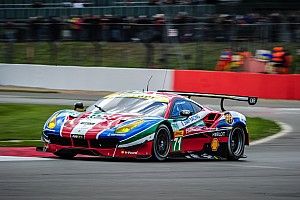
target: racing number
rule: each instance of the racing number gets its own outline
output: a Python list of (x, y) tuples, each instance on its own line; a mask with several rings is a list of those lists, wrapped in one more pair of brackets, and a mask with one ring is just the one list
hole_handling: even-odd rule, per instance
[(181, 147), (182, 137), (178, 137), (174, 139), (173, 144), (173, 149), (172, 147), (173, 152), (178, 151), (182, 150), (181, 149)]

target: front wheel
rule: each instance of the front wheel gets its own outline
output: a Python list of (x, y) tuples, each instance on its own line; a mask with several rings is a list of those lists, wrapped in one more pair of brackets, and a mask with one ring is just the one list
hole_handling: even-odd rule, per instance
[(160, 125), (157, 130), (154, 137), (153, 145), (153, 149), (152, 158), (155, 160), (162, 161), (166, 159), (168, 155), (170, 150), (171, 140), (170, 131), (166, 125)]
[(244, 128), (240, 126), (237, 126), (233, 128), (229, 135), (228, 142), (228, 152), (227, 156), (228, 160), (237, 160), (243, 156), (245, 147), (245, 133)]

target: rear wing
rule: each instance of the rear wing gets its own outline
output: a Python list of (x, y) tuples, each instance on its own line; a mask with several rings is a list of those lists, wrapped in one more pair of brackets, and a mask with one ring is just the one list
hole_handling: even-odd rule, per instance
[(217, 94), (207, 94), (203, 93), (185, 92), (177, 91), (163, 90), (159, 90), (156, 92), (163, 92), (174, 93), (183, 96), (187, 96), (188, 98), (195, 97), (201, 97), (212, 98), (216, 98), (221, 99), (220, 105), (221, 107), (222, 112), (224, 112), (225, 111), (224, 106), (224, 100), (226, 99), (238, 101), (244, 101), (248, 102), (249, 105), (254, 105), (257, 103), (258, 97), (242, 96), (229, 95)]

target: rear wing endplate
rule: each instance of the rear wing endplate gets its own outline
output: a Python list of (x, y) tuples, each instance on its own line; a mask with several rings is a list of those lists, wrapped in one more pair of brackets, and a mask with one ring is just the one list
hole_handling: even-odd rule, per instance
[(183, 96), (187, 96), (188, 98), (195, 97), (201, 97), (212, 98), (216, 98), (221, 99), (220, 105), (223, 112), (225, 111), (224, 106), (224, 100), (226, 99), (238, 101), (244, 101), (248, 102), (249, 105), (254, 105), (257, 103), (258, 97), (244, 96), (227, 95), (221, 94), (207, 94), (203, 93), (185, 92), (178, 91), (164, 90), (159, 90), (156, 92), (163, 92), (174, 93)]

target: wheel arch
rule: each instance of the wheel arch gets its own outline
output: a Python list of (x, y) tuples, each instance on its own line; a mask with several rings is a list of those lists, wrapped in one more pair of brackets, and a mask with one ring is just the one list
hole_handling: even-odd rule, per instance
[(162, 122), (157, 126), (159, 127), (161, 125), (166, 125), (170, 131), (171, 137), (171, 141), (174, 137), (174, 132), (172, 128), (171, 123), (168, 121), (164, 121)]
[(233, 127), (239, 126), (242, 127), (245, 134), (245, 145), (249, 145), (250, 141), (249, 134), (247, 130), (246, 124), (245, 124), (241, 122), (238, 122), (234, 124)]
[[(161, 121), (163, 122), (159, 123), (155, 132), (155, 134), (152, 147), (152, 159), (156, 161), (164, 161), (168, 156), (171, 151), (172, 145), (173, 135), (173, 131), (171, 125), (168, 121)], [(161, 154), (162, 152), (158, 152), (161, 150), (159, 146), (159, 148), (156, 147), (161, 145), (156, 145), (159, 144), (160, 144), (162, 140), (157, 139), (156, 136), (160, 134), (165, 134), (165, 136), (167, 135), (166, 141), (162, 143), (164, 144), (166, 142), (170, 144), (164, 145), (161, 146), (165, 146), (162, 150), (163, 152), (163, 154)], [(162, 128), (165, 130), (164, 133), (161, 133), (160, 128)]]

